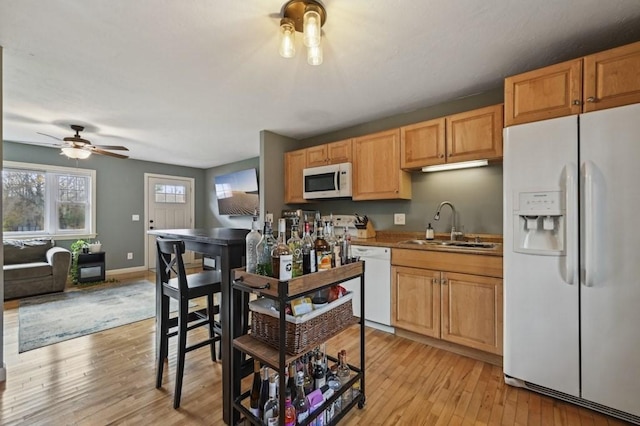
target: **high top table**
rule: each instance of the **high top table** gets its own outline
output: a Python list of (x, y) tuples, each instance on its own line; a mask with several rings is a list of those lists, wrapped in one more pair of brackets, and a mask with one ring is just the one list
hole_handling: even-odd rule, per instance
[[(239, 336), (231, 336), (231, 330), (243, 330), (243, 315), (231, 315), (231, 313), (244, 312), (246, 308), (242, 306), (242, 302), (237, 302), (238, 306), (231, 306), (231, 293), (232, 269), (244, 266), (245, 262), (245, 239), (249, 230), (245, 229), (221, 228), (201, 229), (179, 229), (149, 230), (148, 234), (164, 238), (184, 240), (187, 249), (216, 259), (216, 268), (221, 271), (221, 287), (220, 320), (222, 331), (222, 347), (223, 379), (222, 383), (223, 409), (223, 421), (228, 424), (235, 423), (232, 397), (234, 388), (240, 386), (239, 381), (231, 384), (231, 366), (239, 364), (231, 361), (233, 354), (232, 343), (234, 338)], [(161, 334), (158, 328), (159, 322), (157, 318), (161, 311), (161, 293), (158, 289), (159, 285), (159, 277), (156, 273), (156, 357), (159, 357), (159, 341)], [(233, 329), (231, 320), (235, 322)]]

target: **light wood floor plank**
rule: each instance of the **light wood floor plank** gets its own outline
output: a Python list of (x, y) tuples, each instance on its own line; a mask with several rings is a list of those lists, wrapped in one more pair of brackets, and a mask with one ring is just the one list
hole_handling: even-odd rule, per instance
[[(222, 367), (221, 362), (212, 362), (205, 348), (187, 354), (182, 405), (177, 411), (172, 408), (175, 367), (175, 343), (172, 338), (162, 389), (155, 389), (155, 320), (150, 319), (18, 354), (18, 301), (4, 303), (4, 333), (7, 382), (0, 384), (0, 425), (57, 425), (61, 424), (94, 425), (222, 425), (221, 389)], [(516, 424), (529, 426), (554, 425), (622, 425), (626, 423), (598, 413), (524, 390), (507, 386), (498, 367), (376, 330), (366, 328), (366, 407), (351, 411), (343, 420), (344, 425), (450, 425)], [(328, 342), (327, 349), (332, 356), (344, 347), (352, 364), (359, 365), (359, 330), (355, 326)], [(248, 379), (242, 382), (245, 390), (251, 385)], [(132, 282), (145, 277), (132, 277)]]

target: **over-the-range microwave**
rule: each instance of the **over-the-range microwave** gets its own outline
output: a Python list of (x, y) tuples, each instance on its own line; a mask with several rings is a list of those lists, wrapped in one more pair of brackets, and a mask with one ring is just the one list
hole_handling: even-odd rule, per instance
[(308, 199), (352, 197), (352, 163), (340, 163), (331, 165), (308, 168), (303, 170), (303, 189), (304, 187), (303, 198)]

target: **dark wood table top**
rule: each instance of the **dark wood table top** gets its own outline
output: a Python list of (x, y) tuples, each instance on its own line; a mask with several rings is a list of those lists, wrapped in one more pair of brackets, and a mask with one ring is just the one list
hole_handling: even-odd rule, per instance
[(147, 234), (161, 236), (166, 238), (187, 239), (199, 242), (220, 245), (229, 245), (244, 244), (246, 236), (249, 231), (248, 229), (224, 228), (196, 228), (194, 229), (165, 229), (149, 230)]

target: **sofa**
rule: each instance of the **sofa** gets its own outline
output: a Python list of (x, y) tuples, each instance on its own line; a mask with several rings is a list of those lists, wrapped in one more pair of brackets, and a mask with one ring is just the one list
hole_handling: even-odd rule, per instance
[(71, 262), (71, 251), (60, 247), (55, 247), (53, 240), (4, 240), (4, 260), (3, 264), (4, 282), (4, 299), (6, 300), (48, 293), (64, 291)]

